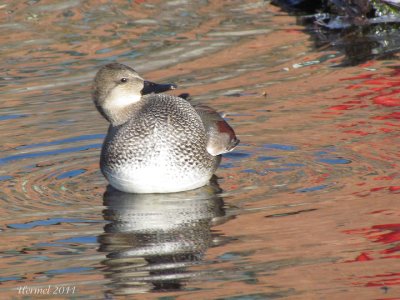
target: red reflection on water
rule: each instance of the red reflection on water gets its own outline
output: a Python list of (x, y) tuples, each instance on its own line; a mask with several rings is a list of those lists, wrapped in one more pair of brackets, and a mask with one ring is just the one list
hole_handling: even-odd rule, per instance
[[(369, 228), (365, 228), (349, 230), (344, 231), (344, 233), (349, 234), (359, 234), (364, 235), (365, 238), (374, 242), (385, 244), (395, 244), (383, 250), (378, 251), (362, 252), (353, 260), (345, 261), (347, 262), (366, 261), (375, 259), (380, 258), (386, 259), (387, 258), (400, 258), (400, 245), (396, 244), (400, 242), (400, 224), (389, 224), (375, 225)], [(380, 213), (385, 211), (379, 211), (370, 213), (373, 214)]]
[(400, 283), (400, 273), (391, 273), (387, 274), (380, 274), (372, 276), (364, 276), (359, 278), (376, 279), (371, 281), (367, 282), (366, 286), (371, 287), (382, 286), (386, 286), (399, 285)]
[(356, 260), (354, 261), (368, 261), (373, 259), (368, 253), (364, 252), (362, 253), (354, 259)]
[[(390, 119), (400, 120), (400, 112), (394, 112), (392, 113), (391, 113), (387, 115), (374, 117), (373, 119), (381, 120)], [(395, 126), (400, 126), (397, 124), (392, 124)]]
[[(362, 89), (363, 91), (355, 95), (356, 100), (348, 101), (341, 104), (335, 105), (329, 108), (331, 110), (346, 110), (364, 107), (370, 105), (371, 103), (379, 106), (388, 107), (395, 107), (400, 106), (400, 97), (398, 96), (400, 92), (400, 70), (396, 69), (389, 74), (384, 76), (373, 73), (369, 73), (351, 77), (343, 78), (342, 81), (352, 81), (359, 80), (360, 82), (355, 84), (351, 84), (346, 87), (347, 89), (352, 90)], [(399, 113), (396, 112), (392, 114), (397, 120), (399, 117)]]
[[(378, 96), (373, 98), (373, 102), (376, 104), (378, 104), (386, 106), (400, 106), (400, 99), (388, 96)], [(397, 94), (397, 91), (396, 92)]]
[[(389, 287), (392, 286), (400, 285), (400, 273), (385, 273), (383, 274), (378, 274), (371, 276), (361, 276), (357, 278), (360, 279), (367, 279), (367, 280), (366, 284), (364, 281), (360, 282), (353, 282), (353, 285), (358, 286), (374, 287), (378, 287), (385, 288), (386, 291), (389, 290)], [(378, 298), (382, 300), (398, 299), (400, 298)]]
[(328, 109), (335, 110), (347, 110), (352, 108), (354, 106), (348, 105), (335, 105), (337, 106), (333, 106)]
[[(324, 111), (332, 115), (340, 115), (347, 118), (340, 119), (336, 126), (342, 130), (341, 132), (353, 136), (357, 136), (358, 141), (364, 141), (370, 146), (369, 149), (355, 148), (365, 152), (374, 159), (380, 159), (391, 164), (394, 170), (398, 167), (397, 163), (400, 155), (396, 148), (392, 148), (390, 152), (380, 151), (384, 149), (389, 150), (382, 145), (395, 143), (399, 136), (400, 120), (400, 112), (398, 111), (400, 104), (400, 69), (395, 69), (383, 75), (377, 72), (370, 72), (351, 77), (344, 78), (340, 81), (350, 82), (346, 89), (355, 91), (355, 94), (347, 95), (340, 97), (333, 98), (336, 103)], [(353, 194), (363, 198), (374, 193), (400, 193), (400, 184), (393, 182), (400, 177), (399, 173), (386, 176), (382, 176), (373, 180), (384, 180), (387, 184), (378, 184), (360, 191), (354, 192)], [(365, 182), (359, 182), (357, 186), (365, 186)], [(372, 62), (362, 67), (367, 67), (374, 64)], [(360, 261), (366, 257), (360, 256)], [(373, 134), (374, 139), (370, 139)]]
[[(400, 258), (400, 224), (396, 223), (394, 224), (387, 224), (375, 225), (368, 228), (363, 228), (343, 231), (344, 233), (362, 235), (367, 239), (375, 243), (379, 243), (388, 247), (386, 249), (380, 250), (363, 251), (352, 260), (345, 261), (345, 263), (365, 262), (382, 259), (395, 259)], [(358, 282), (353, 282), (352, 284), (357, 286), (376, 287), (384, 287), (400, 285), (400, 273), (386, 273), (382, 274), (377, 274), (366, 276), (357, 276)], [(388, 210), (372, 211), (370, 214), (380, 214), (391, 215), (395, 212)], [(361, 280), (366, 279), (368, 280)]]
[(368, 79), (358, 84), (359, 87), (369, 87), (367, 90), (355, 96), (359, 98), (363, 98), (368, 96), (372, 96), (371, 100), (374, 104), (379, 105), (390, 107), (400, 106), (400, 99), (397, 95), (399, 94), (400, 90), (394, 87), (400, 86), (400, 70), (394, 70), (389, 76), (385, 76), (375, 77), (371, 79), (372, 76), (367, 76), (363, 79)]
[[(387, 224), (383, 225), (376, 225), (371, 228), (380, 231), (378, 232), (385, 231), (389, 231), (391, 232), (387, 233), (381, 235), (376, 238), (375, 242), (380, 242), (385, 244), (390, 243), (400, 242), (400, 224)], [(386, 253), (386, 249), (385, 251), (382, 251), (382, 253)]]
[(369, 135), (375, 133), (373, 132), (368, 132), (360, 130), (347, 130), (342, 132), (347, 133), (349, 133), (358, 135), (363, 136)]

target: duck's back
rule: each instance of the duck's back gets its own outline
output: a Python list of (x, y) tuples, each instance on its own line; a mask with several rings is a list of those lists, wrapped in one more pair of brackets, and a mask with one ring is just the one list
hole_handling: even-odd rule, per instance
[(219, 157), (212, 156), (207, 151), (207, 135), (202, 120), (194, 108), (185, 100), (178, 97), (162, 94), (143, 96), (140, 103), (132, 110), (130, 118), (124, 124), (114, 127), (110, 127), (102, 149), (101, 162), (101, 169), (112, 185), (123, 191), (140, 193), (153, 192), (172, 192), (178, 190), (192, 189), (204, 185), (213, 174), (219, 162)]

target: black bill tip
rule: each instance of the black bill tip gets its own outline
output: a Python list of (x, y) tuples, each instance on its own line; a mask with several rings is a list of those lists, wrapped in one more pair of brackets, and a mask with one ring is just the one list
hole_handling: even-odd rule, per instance
[(177, 88), (177, 85), (173, 84), (160, 84), (148, 81), (144, 81), (144, 86), (141, 92), (143, 96), (144, 95), (154, 93), (158, 93), (167, 92), (165, 91), (173, 90)]

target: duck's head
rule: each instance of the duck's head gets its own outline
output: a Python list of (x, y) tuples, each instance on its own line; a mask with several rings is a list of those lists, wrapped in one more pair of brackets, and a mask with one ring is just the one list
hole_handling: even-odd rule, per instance
[(176, 86), (172, 84), (159, 84), (147, 81), (140, 77), (138, 73), (133, 69), (125, 65), (117, 63), (113, 63), (103, 66), (97, 73), (94, 80), (92, 97), (97, 109), (107, 120), (113, 124), (121, 123), (122, 118), (126, 115), (126, 111), (131, 106), (141, 100), (143, 95), (154, 93), (161, 93), (176, 88)]

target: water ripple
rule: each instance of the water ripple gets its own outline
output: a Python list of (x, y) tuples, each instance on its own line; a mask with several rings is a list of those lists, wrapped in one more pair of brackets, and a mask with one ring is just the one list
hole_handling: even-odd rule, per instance
[[(0, 24), (3, 70), (0, 79), (2, 101), (0, 109), (1, 144), (0, 173), (0, 234), (3, 242), (0, 246), (2, 269), (0, 292), (3, 298), (16, 298), (19, 286), (39, 287), (50, 284), (76, 285), (79, 293), (70, 297), (90, 299), (154, 292), (142, 297), (189, 297), (207, 299), (311, 298), (317, 294), (332, 298), (382, 298), (382, 291), (375, 286), (390, 286), (387, 297), (395, 297), (398, 234), (396, 202), (400, 191), (397, 142), (399, 124), (397, 90), (399, 72), (395, 60), (369, 62), (367, 66), (331, 69), (342, 54), (333, 51), (314, 52), (303, 30), (296, 21), (265, 1), (246, 3), (218, 1), (126, 1), (104, 2), (71, 0), (56, 4), (32, 1), (4, 3), (0, 9), (4, 24)], [(178, 83), (181, 92), (190, 93), (194, 101), (210, 105), (223, 112), (242, 142), (233, 152), (225, 154), (217, 175), (222, 192), (180, 196), (139, 196), (104, 193), (107, 184), (98, 167), (100, 147), (108, 126), (94, 108), (90, 94), (91, 79), (100, 65), (116, 60), (129, 64), (150, 80)]]

